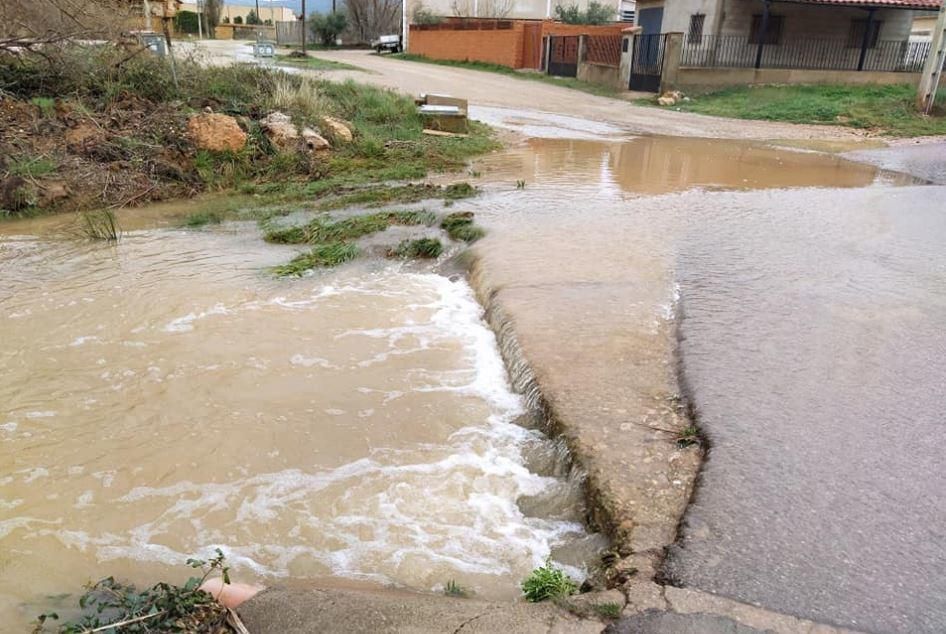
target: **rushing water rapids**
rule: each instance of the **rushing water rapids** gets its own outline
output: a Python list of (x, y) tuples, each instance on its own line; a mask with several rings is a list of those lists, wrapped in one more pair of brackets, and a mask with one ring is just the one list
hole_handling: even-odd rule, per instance
[(561, 476), (554, 446), (538, 431), (516, 423), (528, 419), (520, 396), (512, 393), (494, 339), (466, 282), (375, 261), (300, 280), (276, 280), (263, 269), (286, 260), (288, 250), (266, 246), (245, 223), (209, 231), (141, 230), (128, 233), (117, 247), (29, 233), (31, 225), (8, 226), (0, 242), (0, 333), (0, 448), (4, 467), (0, 485), (0, 622), (26, 621), (46, 606), (41, 597), (77, 590), (85, 580), (115, 573), (143, 582), (181, 576), (184, 559), (220, 544), (242, 578), (341, 576), (432, 590), (452, 579), (491, 597), (516, 597), (518, 581), (551, 552), (565, 564), (582, 565), (580, 558), (561, 547), (591, 539), (581, 524), (577, 486)]

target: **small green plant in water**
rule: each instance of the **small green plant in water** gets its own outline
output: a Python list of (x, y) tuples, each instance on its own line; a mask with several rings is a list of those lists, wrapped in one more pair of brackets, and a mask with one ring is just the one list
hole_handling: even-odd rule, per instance
[(188, 215), (183, 222), (183, 226), (195, 228), (204, 226), (208, 224), (220, 224), (223, 220), (223, 215), (215, 211), (202, 211)]
[(604, 603), (594, 604), (593, 607), (594, 612), (600, 617), (607, 619), (619, 619), (622, 610), (622, 606), (616, 603), (610, 602)]
[[(83, 614), (78, 619), (59, 625), (56, 631), (60, 634), (89, 634), (93, 632), (120, 632), (125, 633), (174, 632), (216, 633), (224, 630), (228, 611), (210, 594), (198, 588), (212, 576), (220, 575), (225, 585), (230, 583), (229, 568), (225, 564), (225, 555), (217, 548), (217, 555), (209, 560), (187, 559), (187, 565), (200, 571), (200, 576), (191, 576), (183, 587), (161, 582), (143, 591), (109, 577), (89, 586), (78, 602)], [(45, 633), (48, 622), (60, 620), (57, 613), (46, 613), (38, 617), (34, 624), (33, 634)]]
[(114, 212), (110, 210), (99, 210), (95, 211), (82, 212), (80, 215), (80, 233), (90, 240), (114, 241), (118, 241), (121, 235), (121, 230)]
[(451, 579), (444, 585), (444, 595), (459, 598), (466, 598), (468, 595), (468, 591), (457, 583), (456, 581)]
[(433, 213), (422, 211), (395, 211), (361, 215), (335, 220), (319, 217), (305, 225), (271, 230), (266, 233), (265, 239), (270, 242), (285, 244), (299, 244), (304, 243), (315, 244), (331, 242), (356, 240), (362, 237), (384, 230), (393, 225), (432, 225), (436, 219)]
[(525, 189), (526, 185), (526, 181), (521, 179), (516, 181), (516, 189), (519, 190)]
[(545, 600), (565, 598), (575, 593), (579, 586), (560, 569), (553, 566), (550, 559), (547, 559), (544, 566), (537, 568), (522, 582), (521, 587), (526, 599), (531, 602), (540, 602)]
[(454, 212), (445, 216), (441, 222), (441, 228), (446, 231), (451, 239), (464, 242), (471, 243), (481, 238), (485, 235), (485, 231), (474, 224), (474, 214), (471, 212)]
[(477, 194), (476, 188), (465, 182), (451, 184), (444, 188), (443, 197), (448, 200), (454, 200), (472, 197)]
[(310, 252), (301, 254), (292, 259), (289, 263), (274, 268), (274, 272), (280, 276), (302, 276), (306, 271), (319, 267), (333, 267), (356, 258), (360, 250), (353, 244), (341, 242), (334, 242), (320, 245), (314, 248)]
[(700, 433), (698, 428), (694, 425), (691, 424), (679, 432), (676, 439), (676, 442), (679, 447), (684, 448), (694, 445), (697, 445), (701, 443)]
[(395, 248), (389, 252), (389, 256), (393, 257), (408, 258), (416, 258), (431, 259), (439, 257), (443, 251), (443, 246), (439, 239), (433, 238), (422, 238), (411, 240), (404, 240)]

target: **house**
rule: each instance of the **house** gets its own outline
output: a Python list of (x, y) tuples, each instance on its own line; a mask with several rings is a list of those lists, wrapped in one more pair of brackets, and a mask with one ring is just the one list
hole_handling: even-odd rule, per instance
[[(576, 5), (582, 9), (586, 9), (590, 0), (410, 0), (411, 12), (417, 6), (421, 6), (435, 15), (475, 18), (508, 19), (547, 19), (555, 17), (555, 8), (559, 5), (569, 6)], [(626, 0), (598, 0), (600, 4), (614, 6), (614, 20), (621, 20), (628, 10), (633, 14), (634, 1)]]
[(773, 68), (857, 71), (916, 71), (928, 52), (928, 45), (909, 41), (915, 11), (936, 11), (942, 0), (637, 0), (637, 22), (645, 35), (676, 32), (684, 34), (681, 66)]
[[(278, 6), (264, 0), (259, 6), (259, 19), (265, 22), (271, 20), (272, 24), (283, 21), (293, 21), (297, 18), (290, 7)], [(221, 7), (220, 15), (221, 22), (234, 24), (236, 17), (240, 18), (240, 22), (245, 23), (250, 11), (257, 11), (254, 5), (242, 5), (226, 3)], [(181, 2), (179, 11), (188, 11), (201, 14), (202, 10), (197, 2)]]

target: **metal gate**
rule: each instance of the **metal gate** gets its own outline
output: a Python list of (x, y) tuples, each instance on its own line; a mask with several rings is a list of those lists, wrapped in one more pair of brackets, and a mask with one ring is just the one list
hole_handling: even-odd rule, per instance
[(629, 85), (631, 91), (659, 92), (666, 45), (667, 34), (639, 34), (634, 37)]
[(579, 36), (554, 36), (550, 38), (550, 47), (548, 69), (548, 74), (557, 76), (568, 77), (577, 77), (577, 72), (579, 40)]

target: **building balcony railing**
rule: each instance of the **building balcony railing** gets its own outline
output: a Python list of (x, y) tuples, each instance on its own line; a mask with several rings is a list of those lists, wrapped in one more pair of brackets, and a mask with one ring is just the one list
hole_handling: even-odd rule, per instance
[(782, 42), (761, 44), (747, 36), (713, 36), (707, 35), (697, 38), (684, 36), (681, 63), (682, 67), (804, 69), (814, 70), (920, 72), (931, 48), (931, 42), (889, 41), (878, 41), (865, 49), (858, 45), (852, 46), (848, 39), (797, 39), (783, 36)]

